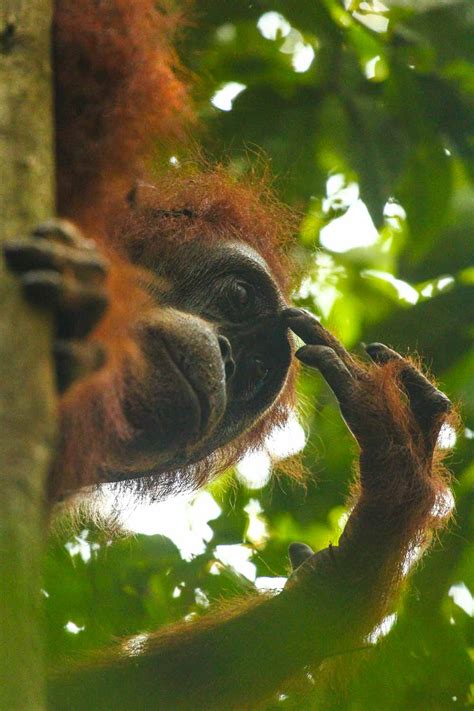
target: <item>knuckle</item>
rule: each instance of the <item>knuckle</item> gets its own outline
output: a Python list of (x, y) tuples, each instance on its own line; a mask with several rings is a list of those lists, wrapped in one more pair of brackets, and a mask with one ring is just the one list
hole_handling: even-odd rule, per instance
[(56, 240), (65, 244), (74, 245), (79, 244), (84, 240), (80, 231), (73, 223), (66, 220), (57, 218), (52, 218), (41, 223), (34, 228), (32, 233), (35, 238)]
[(368, 345), (365, 349), (367, 353), (374, 362), (380, 365), (387, 363), (392, 360), (402, 360), (402, 356), (401, 356), (395, 351), (384, 344), (376, 342)]

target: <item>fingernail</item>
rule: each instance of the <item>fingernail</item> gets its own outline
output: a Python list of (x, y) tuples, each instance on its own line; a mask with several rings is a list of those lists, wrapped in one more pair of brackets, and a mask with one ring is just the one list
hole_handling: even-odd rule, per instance
[(370, 343), (372, 344), (364, 345), (365, 349), (368, 354), (383, 352), (387, 350), (387, 348), (384, 344), (380, 343)]
[(377, 362), (386, 362), (390, 360), (399, 358), (401, 357), (385, 345), (381, 343), (373, 343), (365, 346), (365, 350), (370, 357), (372, 359)]
[(305, 345), (297, 350), (295, 354), (296, 358), (304, 363), (310, 364), (315, 358), (315, 354), (313, 348), (310, 346)]
[(288, 553), (293, 571), (295, 570), (306, 560), (314, 554), (314, 552), (311, 547), (303, 543), (297, 542), (289, 544)]
[(295, 307), (288, 307), (290, 308), (286, 308), (281, 311), (281, 316), (284, 318), (293, 318), (300, 317), (302, 316), (304, 312), (300, 309)]

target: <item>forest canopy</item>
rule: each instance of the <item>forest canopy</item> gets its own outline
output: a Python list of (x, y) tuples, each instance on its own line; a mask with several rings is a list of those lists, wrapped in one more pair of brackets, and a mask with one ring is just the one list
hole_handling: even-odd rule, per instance
[[(397, 612), (373, 633), (373, 649), (353, 652), (341, 660), (341, 666), (357, 670), (345, 697), (332, 696), (333, 690), (314, 687), (310, 676), (304, 704), (285, 689), (270, 708), (405, 709), (460, 709), (474, 706), (474, 542), (474, 403), (472, 338), (474, 315), (474, 9), (470, 0), (274, 1), (198, 2), (197, 16), (182, 38), (180, 54), (196, 81), (195, 95), (206, 156), (229, 163), (234, 174), (244, 180), (248, 170), (271, 170), (278, 195), (301, 214), (301, 230), (292, 250), (302, 276), (294, 288), (294, 304), (313, 310), (349, 349), (361, 349), (361, 343), (384, 342), (403, 354), (419, 355), (461, 411), (462, 428), (443, 432), (444, 447), (455, 447), (449, 463), (454, 474), (455, 518), (417, 570)], [(301, 370), (297, 411), (285, 430), (274, 432), (262, 449), (251, 454), (204, 492), (168, 503), (116, 501), (105, 487), (101, 504), (105, 512), (119, 507), (117, 519), (134, 537), (114, 539), (86, 520), (77, 533), (54, 534), (48, 551), (44, 589), (50, 661), (108, 645), (111, 639), (134, 634), (130, 649), (159, 625), (203, 614), (212, 602), (256, 589), (281, 589), (288, 574), (287, 546), (297, 539), (318, 550), (336, 542), (345, 523), (354, 449), (334, 399), (322, 379)], [(177, 167), (187, 156), (178, 149), (166, 158)], [(304, 484), (287, 475), (288, 469), (304, 468)]]

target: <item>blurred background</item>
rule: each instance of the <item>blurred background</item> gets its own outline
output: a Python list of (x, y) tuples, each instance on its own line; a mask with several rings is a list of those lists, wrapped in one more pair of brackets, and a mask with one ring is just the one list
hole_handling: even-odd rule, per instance
[[(284, 689), (267, 708), (392, 709), (474, 709), (474, 461), (474, 184), (474, 3), (470, 0), (372, 0), (284, 0), (272, 2), (200, 0), (179, 52), (195, 77), (197, 107), (204, 126), (202, 141), (207, 155), (227, 162), (244, 179), (250, 163), (269, 163), (278, 195), (302, 214), (302, 227), (293, 253), (304, 275), (294, 292), (294, 302), (313, 310), (347, 347), (357, 350), (363, 342), (381, 341), (404, 353), (418, 353), (462, 412), (463, 426), (459, 432), (446, 431), (441, 446), (455, 447), (449, 463), (455, 476), (456, 517), (417, 570), (399, 611), (373, 633), (378, 645), (368, 658), (355, 653), (340, 662), (346, 678), (351, 667), (358, 670), (345, 693), (315, 686), (310, 675), (304, 698)], [(65, 531), (51, 538), (44, 589), (51, 660), (108, 644), (112, 638), (133, 634), (130, 652), (157, 626), (205, 612), (213, 601), (255, 589), (281, 589), (288, 573), (287, 546), (298, 539), (318, 549), (336, 542), (344, 524), (354, 448), (331, 394), (317, 373), (301, 373), (298, 410), (285, 429), (274, 433), (261, 451), (252, 453), (206, 491), (167, 503), (139, 503), (120, 498), (118, 519), (133, 536), (115, 538), (86, 521), (73, 533)], [(288, 454), (300, 457), (307, 472), (304, 485), (287, 476)], [(102, 498), (103, 510), (118, 509), (114, 494), (105, 488)], [(177, 151), (169, 160), (176, 165), (185, 158)]]

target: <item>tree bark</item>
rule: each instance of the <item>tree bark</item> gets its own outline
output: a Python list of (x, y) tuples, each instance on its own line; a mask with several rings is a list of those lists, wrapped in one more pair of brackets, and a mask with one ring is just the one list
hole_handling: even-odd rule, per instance
[[(0, 708), (10, 711), (35, 711), (45, 708), (43, 656), (41, 638), (41, 568), (44, 539), (44, 485), (55, 439), (54, 391), (50, 356), (51, 326), (49, 317), (26, 305), (16, 282), (6, 271), (0, 258), (0, 463)], [(35, 224), (54, 214), (54, 192), (52, 107), (50, 48), (51, 0), (3, 0), (0, 17), (0, 240), (26, 233)]]

